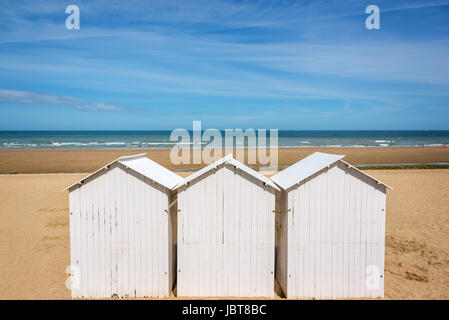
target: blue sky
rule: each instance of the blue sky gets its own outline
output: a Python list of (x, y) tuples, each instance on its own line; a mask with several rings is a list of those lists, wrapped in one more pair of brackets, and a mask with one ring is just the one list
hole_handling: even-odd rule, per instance
[[(360, 0), (318, 1), (65, 1), (0, 1), (0, 130), (7, 130), (170, 129), (178, 127), (192, 128), (192, 120), (202, 120), (204, 128), (267, 128), (290, 129), (449, 129), (449, 1), (366, 1)], [(365, 25), (365, 9), (370, 3), (380, 7), (381, 30), (366, 30)], [(74, 3), (80, 7), (81, 30), (67, 30), (65, 7)]]

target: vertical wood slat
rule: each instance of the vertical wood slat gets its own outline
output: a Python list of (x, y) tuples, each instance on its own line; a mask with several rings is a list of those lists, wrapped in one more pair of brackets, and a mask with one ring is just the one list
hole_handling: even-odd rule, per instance
[(119, 169), (115, 167), (111, 169), (109, 174), (110, 178), (109, 192), (110, 196), (109, 200), (110, 202), (110, 215), (111, 217), (109, 230), (110, 234), (110, 266), (111, 296), (119, 296), (118, 283), (118, 263), (117, 265), (118, 249), (119, 245), (118, 244), (119, 239), (118, 238), (117, 226), (118, 222), (118, 212), (116, 191), (118, 183), (118, 178), (117, 174)]
[(103, 217), (104, 215), (103, 224), (104, 229), (103, 234), (103, 240), (104, 246), (103, 250), (104, 256), (104, 266), (103, 270), (104, 274), (104, 291), (103, 295), (106, 297), (110, 297), (112, 294), (111, 286), (112, 288), (111, 273), (111, 268), (110, 259), (111, 255), (110, 226), (111, 215), (112, 211), (111, 208), (110, 191), (111, 181), (110, 183), (111, 174), (105, 174), (104, 179), (105, 186), (104, 191), (104, 200)]

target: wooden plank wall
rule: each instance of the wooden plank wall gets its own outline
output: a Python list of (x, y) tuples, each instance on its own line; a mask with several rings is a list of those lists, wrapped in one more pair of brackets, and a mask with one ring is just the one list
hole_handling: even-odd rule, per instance
[[(315, 298), (319, 299), (340, 298), (383, 297), (384, 273), (386, 188), (358, 171), (348, 168), (343, 163), (339, 162), (322, 171), (289, 190), (287, 195), (290, 212), (283, 215), (288, 219), (281, 219), (284, 224), (280, 229), (282, 233), (279, 238), (286, 237), (288, 249), (287, 257), (287, 275), (282, 279), (287, 279), (287, 288), (283, 288), (289, 298)], [(374, 289), (372, 285), (367, 285), (367, 281), (377, 281), (379, 287)], [(280, 280), (281, 285), (284, 280)]]
[(168, 193), (166, 188), (118, 164), (113, 164), (109, 170), (100, 172), (87, 180), (83, 185), (72, 188), (69, 193), (71, 262), (79, 272), (80, 287), (72, 290), (72, 297), (100, 298), (116, 296), (121, 297), (168, 297), (172, 286), (173, 276), (173, 267), (174, 259), (170, 259), (170, 250), (172, 246), (172, 239), (170, 235), (170, 218), (168, 212)]
[(206, 297), (213, 296), (274, 297), (274, 269), (275, 213), (275, 191), (253, 177), (236, 169), (232, 165), (226, 164), (181, 188), (178, 193), (178, 264), (178, 296), (197, 296)]

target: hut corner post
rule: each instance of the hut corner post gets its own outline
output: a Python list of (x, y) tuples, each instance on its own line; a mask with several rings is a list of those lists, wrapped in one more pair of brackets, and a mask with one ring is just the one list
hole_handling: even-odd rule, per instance
[(288, 232), (287, 199), (288, 193), (284, 190), (276, 191), (275, 210), (275, 228), (276, 234), (275, 239), (275, 255), (276, 277), (280, 286), (286, 297), (287, 297), (287, 275), (288, 269), (287, 267), (288, 245), (287, 241), (288, 237)]
[(169, 233), (169, 284), (169, 293), (172, 289), (176, 278), (177, 260), (177, 229), (178, 211), (177, 198), (178, 194), (176, 190), (174, 191), (168, 191), (168, 208), (167, 212), (169, 219), (168, 223)]

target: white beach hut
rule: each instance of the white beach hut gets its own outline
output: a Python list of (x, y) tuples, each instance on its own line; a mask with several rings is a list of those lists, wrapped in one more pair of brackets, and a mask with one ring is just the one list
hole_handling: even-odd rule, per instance
[(384, 297), (384, 268), (386, 193), (387, 185), (359, 170), (342, 160), (343, 156), (316, 152), (270, 178), (284, 190), (276, 195), (280, 208), (276, 257), (276, 276), (287, 298), (341, 298)]
[(67, 188), (69, 192), (71, 270), (72, 278), (72, 297), (85, 297), (98, 298), (115, 296), (122, 297), (168, 297), (175, 277), (175, 267), (176, 251), (174, 247), (174, 241), (176, 229), (176, 217), (169, 214), (177, 207), (169, 205), (175, 201), (177, 195), (170, 190), (180, 182), (182, 178), (146, 157), (144, 153), (138, 155), (121, 157)]
[(279, 189), (272, 181), (236, 160), (230, 154), (184, 179), (177, 187), (178, 193), (178, 257), (177, 290), (178, 296), (218, 296), (273, 297), (274, 293), (275, 193)]

